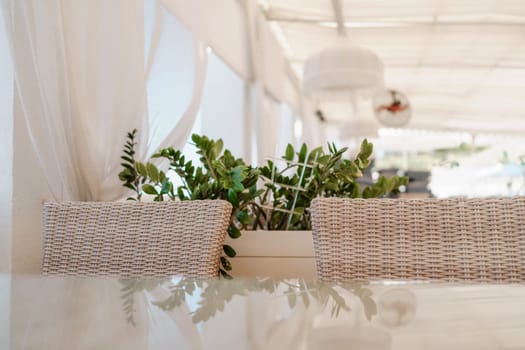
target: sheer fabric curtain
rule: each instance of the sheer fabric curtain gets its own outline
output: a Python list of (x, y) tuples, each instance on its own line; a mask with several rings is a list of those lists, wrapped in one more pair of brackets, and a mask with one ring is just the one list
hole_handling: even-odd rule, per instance
[(10, 301), (11, 279), (8, 274), (12, 271), (12, 265), (11, 261), (12, 253), (12, 225), (13, 173), (12, 169), (13, 159), (13, 126), (14, 122), (12, 114), (12, 96), (13, 80), (11, 63), (9, 57), (4, 25), (0, 6), (0, 162), (4, 165), (0, 175), (0, 288), (0, 310), (4, 310), (0, 314), (0, 343), (10, 344), (10, 324), (11, 314)]
[[(156, 13), (151, 21), (146, 20), (146, 30), (145, 51), (147, 58), (146, 69), (148, 100), (148, 107), (150, 124), (148, 145), (145, 158), (149, 158), (157, 149), (172, 146), (178, 149), (182, 149), (189, 138), (198, 114), (203, 96), (208, 64), (208, 58), (207, 45), (201, 33), (192, 25), (191, 31), (178, 20), (174, 6), (170, 3), (174, 0), (141, 0), (144, 2), (146, 15)], [(189, 8), (189, 12), (197, 17), (198, 8), (197, 4), (192, 4)], [(148, 24), (153, 24), (149, 31)]]
[[(174, 14), (166, 10), (158, 0), (0, 0), (6, 24), (8, 40), (14, 67), (15, 89), (15, 102), (20, 105), (32, 144), (47, 181), (54, 200), (114, 200), (124, 196), (124, 191), (118, 178), (121, 151), (127, 132), (135, 128), (139, 129), (139, 142), (138, 157), (143, 160), (160, 146), (171, 145), (179, 149), (186, 143), (200, 104), (207, 62), (205, 43), (176, 24)], [(126, 346), (136, 349), (164, 349), (166, 344), (173, 344), (176, 329), (183, 329), (190, 344), (199, 344), (198, 331), (193, 324), (183, 328), (176, 325), (188, 322), (189, 314), (183, 319), (168, 314), (174, 321), (169, 332), (152, 328), (132, 333), (137, 336), (126, 342)], [(93, 307), (93, 303), (79, 305), (65, 296), (54, 310), (59, 313), (68, 313), (72, 308)], [(99, 331), (95, 322), (75, 330), (73, 324), (57, 325), (57, 330), (86, 333)], [(100, 307), (121, 308), (118, 304), (106, 305), (111, 293), (104, 293), (89, 299)], [(156, 309), (136, 316), (142, 326), (157, 314)], [(27, 344), (43, 347), (38, 334), (24, 339)], [(104, 334), (116, 334), (122, 329), (117, 325), (103, 330)], [(181, 53), (190, 53), (184, 61), (174, 61), (165, 57), (175, 57)], [(163, 332), (163, 344), (152, 342), (157, 332)], [(90, 289), (80, 283), (71, 287), (90, 293)], [(27, 299), (16, 297), (11, 303), (27, 303)], [(177, 96), (181, 91), (180, 86), (190, 90), (185, 96)], [(120, 287), (114, 291), (117, 300), (119, 300)], [(72, 348), (62, 343), (54, 348)], [(142, 299), (138, 306), (144, 306), (146, 301)], [(190, 61), (190, 66), (181, 66)], [(190, 71), (185, 76), (181, 71)]]
[[(138, 158), (145, 159), (160, 146), (173, 145), (180, 148), (186, 142), (198, 110), (206, 69), (205, 44), (196, 38), (190, 40), (194, 63), (193, 92), (182, 115), (174, 115), (173, 110), (168, 103), (153, 114), (149, 113), (148, 95), (159, 94), (167, 82), (155, 80), (167, 71), (174, 71), (188, 68), (171, 65), (157, 58), (167, 50), (165, 46), (173, 34), (164, 25), (166, 18), (174, 15), (164, 10), (160, 2), (148, 0), (78, 0), (74, 1), (56, 0), (2, 0), (15, 72), (16, 98), (22, 109), (31, 140), (55, 200), (113, 200), (123, 197), (124, 191), (118, 179), (120, 156), (126, 133), (134, 128), (140, 129)], [(154, 6), (152, 31), (145, 37), (145, 8)], [(181, 103), (176, 96), (170, 96), (172, 103)]]

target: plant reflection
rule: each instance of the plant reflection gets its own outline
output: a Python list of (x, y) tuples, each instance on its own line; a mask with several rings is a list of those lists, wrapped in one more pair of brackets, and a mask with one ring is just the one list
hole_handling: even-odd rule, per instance
[(253, 280), (226, 280), (220, 279), (202, 280), (183, 278), (179, 280), (159, 279), (140, 280), (128, 279), (122, 279), (121, 297), (123, 302), (123, 308), (129, 323), (134, 324), (133, 314), (135, 309), (135, 294), (152, 292), (157, 288), (162, 288), (170, 293), (166, 298), (151, 302), (156, 306), (165, 311), (171, 311), (181, 306), (189, 297), (198, 296), (197, 308), (192, 313), (192, 322), (197, 323), (204, 322), (215, 316), (217, 312), (223, 311), (228, 303), (236, 296), (244, 297), (254, 293), (266, 293), (287, 298), (288, 306), (292, 309), (301, 303), (308, 309), (314, 302), (324, 310), (329, 308), (331, 317), (338, 317), (341, 311), (350, 312), (351, 310), (345, 298), (351, 295), (357, 297), (363, 305), (366, 318), (370, 320), (377, 312), (376, 302), (372, 298), (372, 291), (368, 288), (366, 283), (354, 282), (330, 282), (298, 280), (275, 280), (268, 278), (261, 278)]

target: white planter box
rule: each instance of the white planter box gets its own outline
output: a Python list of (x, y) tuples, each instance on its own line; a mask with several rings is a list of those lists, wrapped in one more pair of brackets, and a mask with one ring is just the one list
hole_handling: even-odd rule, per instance
[(316, 271), (314, 249), (312, 235), (312, 231), (268, 231), (259, 230), (255, 231), (243, 231), (242, 236), (237, 239), (226, 238), (226, 244), (233, 246), (237, 253), (237, 257), (230, 259), (233, 267), (232, 276), (239, 277), (269, 276), (276, 278), (299, 278), (314, 279), (316, 276)]

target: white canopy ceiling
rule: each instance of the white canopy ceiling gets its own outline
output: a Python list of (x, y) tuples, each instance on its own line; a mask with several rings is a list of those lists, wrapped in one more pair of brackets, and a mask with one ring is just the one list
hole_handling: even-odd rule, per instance
[[(407, 94), (413, 106), (413, 116), (409, 127), (416, 128), (450, 130), (464, 130), (478, 132), (498, 132), (525, 133), (525, 0), (342, 0), (342, 9), (348, 36), (354, 43), (367, 47), (375, 51), (385, 64), (385, 83), (387, 87), (401, 90)], [(308, 56), (334, 42), (337, 36), (337, 27), (331, 0), (258, 0), (273, 28), (286, 56), (290, 61), (297, 75), (301, 77), (303, 63)]]

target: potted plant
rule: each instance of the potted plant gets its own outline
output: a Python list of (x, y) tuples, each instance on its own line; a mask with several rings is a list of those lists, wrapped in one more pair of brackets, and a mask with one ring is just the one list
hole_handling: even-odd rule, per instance
[[(356, 181), (370, 164), (373, 147), (367, 140), (363, 141), (359, 152), (354, 160), (344, 158), (347, 148), (337, 149), (334, 144), (329, 145), (327, 153), (319, 147), (309, 151), (304, 143), (297, 151), (289, 144), (280, 163), (269, 160), (265, 166), (257, 168), (248, 165), (241, 159), (234, 157), (229, 150), (224, 150), (222, 140), (212, 140), (204, 136), (192, 135), (192, 140), (200, 157), (200, 164), (195, 165), (178, 150), (166, 148), (153, 155), (152, 159), (162, 159), (170, 164), (165, 172), (151, 162), (143, 163), (135, 160), (136, 130), (129, 133), (122, 158), (123, 171), (118, 175), (124, 185), (135, 193), (129, 200), (140, 200), (146, 193), (156, 201), (172, 200), (221, 199), (229, 201), (233, 207), (227, 240), (224, 246), (220, 274), (229, 278), (232, 267), (229, 258), (239, 255), (233, 275), (240, 276), (267, 275), (278, 277), (315, 277), (315, 268), (309, 211), (310, 201), (319, 196), (331, 196), (361, 198), (379, 197), (397, 191), (399, 186), (407, 184), (408, 179), (401, 177), (381, 178), (373, 185), (362, 188)], [(174, 186), (173, 176), (179, 177), (181, 185)]]
[(279, 162), (268, 161), (266, 165), (259, 168), (262, 191), (256, 199), (258, 205), (254, 206), (252, 230), (244, 232), (241, 238), (235, 242), (239, 257), (236, 272), (244, 276), (261, 275), (271, 275), (281, 277), (315, 277), (315, 260), (309, 210), (310, 202), (317, 197), (339, 197), (366, 198), (381, 197), (398, 191), (399, 186), (408, 184), (407, 177), (396, 177), (386, 178), (382, 176), (372, 185), (363, 187), (357, 182), (371, 162), (370, 158), (374, 147), (365, 138), (357, 155), (353, 160), (344, 157), (348, 150), (347, 148), (338, 149), (334, 144), (328, 145), (328, 152), (319, 147), (309, 151), (304, 143), (297, 151), (290, 144), (286, 149), (285, 154)]
[[(245, 164), (243, 160), (234, 158), (230, 151), (224, 150), (222, 140), (211, 140), (205, 136), (192, 135), (192, 140), (200, 157), (200, 165), (194, 165), (192, 161), (186, 159), (182, 152), (169, 147), (161, 150), (152, 156), (152, 159), (160, 159), (169, 161), (169, 165), (166, 171), (161, 170), (151, 162), (143, 163), (135, 159), (136, 134), (137, 130), (128, 133), (121, 164), (123, 168), (119, 175), (123, 185), (133, 191), (134, 195), (127, 200), (140, 200), (145, 195), (151, 196), (154, 201), (175, 200), (221, 199), (229, 201), (233, 207), (228, 234), (230, 238), (234, 239), (241, 236), (241, 230), (251, 223), (250, 211), (248, 207), (252, 204), (259, 193), (256, 188), (259, 170)], [(231, 277), (228, 272), (233, 270), (229, 258), (236, 256), (235, 248), (226, 243), (223, 247), (224, 254), (221, 258), (221, 268), (219, 272), (223, 277)], [(182, 185), (175, 187), (172, 176), (179, 176)]]

